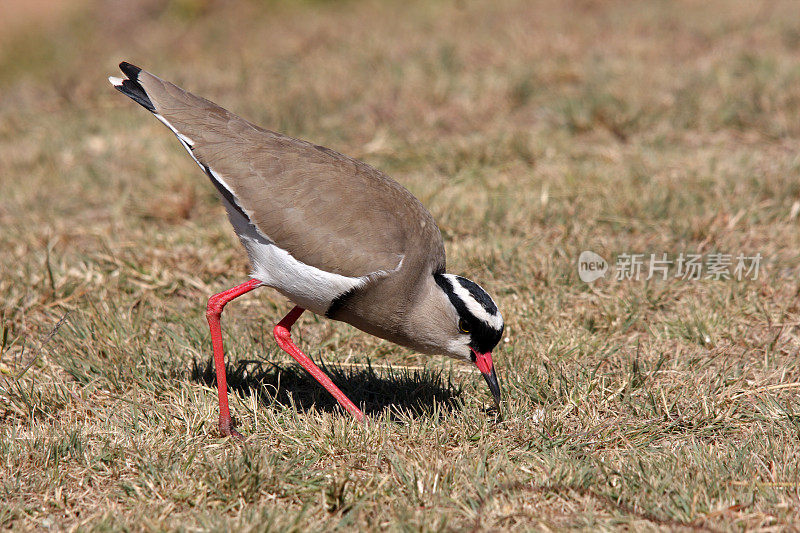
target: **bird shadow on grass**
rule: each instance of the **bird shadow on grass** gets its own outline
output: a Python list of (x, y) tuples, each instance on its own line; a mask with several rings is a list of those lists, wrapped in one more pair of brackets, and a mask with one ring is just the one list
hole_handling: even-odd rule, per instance
[[(392, 419), (401, 413), (415, 418), (432, 413), (436, 409), (448, 412), (463, 408), (462, 387), (452, 381), (450, 374), (430, 369), (381, 368), (379, 373), (369, 364), (363, 367), (350, 367), (328, 366), (321, 362), (320, 367), (342, 391), (367, 415), (378, 415), (388, 410)], [(323, 387), (303, 369), (296, 365), (280, 365), (263, 361), (246, 360), (226, 366), (229, 389), (243, 396), (255, 395), (261, 404), (291, 407), (303, 412), (313, 408), (328, 412), (346, 413)], [(194, 360), (190, 379), (216, 388), (216, 376), (212, 359), (204, 363)]]

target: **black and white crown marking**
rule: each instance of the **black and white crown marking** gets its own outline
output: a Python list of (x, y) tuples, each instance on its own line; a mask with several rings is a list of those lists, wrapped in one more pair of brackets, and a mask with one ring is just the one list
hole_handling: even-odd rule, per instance
[(498, 309), (495, 303), (487, 293), (476, 283), (466, 278), (459, 276), (454, 276), (455, 280), (465, 289), (468, 291), (475, 301), (479, 303), (488, 314), (492, 316), (499, 316)]
[(502, 336), (504, 325), (503, 319), (495, 303), (487, 293), (477, 284), (465, 278), (449, 274), (437, 274), (433, 276), (439, 287), (443, 290), (461, 318), (465, 320), (470, 327), (470, 346), (480, 353), (490, 352), (497, 344)]

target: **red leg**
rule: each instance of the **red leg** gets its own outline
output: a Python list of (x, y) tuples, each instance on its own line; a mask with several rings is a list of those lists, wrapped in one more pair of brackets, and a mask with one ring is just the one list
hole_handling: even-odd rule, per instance
[(324, 387), (327, 391), (331, 393), (338, 402), (359, 421), (366, 420), (363, 414), (352, 402), (330, 379), (318, 366), (295, 345), (291, 339), (290, 332), (291, 327), (303, 312), (303, 308), (296, 306), (276, 325), (273, 331), (274, 336), (280, 348), (290, 355)]
[(242, 437), (239, 433), (233, 429), (228, 402), (226, 373), (220, 319), (223, 308), (230, 301), (253, 290), (261, 285), (261, 281), (255, 279), (251, 280), (221, 293), (214, 295), (209, 299), (206, 316), (209, 324), (212, 340), (217, 381), (219, 408), (219, 429), (223, 435)]

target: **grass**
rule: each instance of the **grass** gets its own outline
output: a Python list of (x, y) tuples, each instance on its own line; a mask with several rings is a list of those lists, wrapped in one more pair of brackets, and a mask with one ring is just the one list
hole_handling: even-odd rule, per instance
[[(799, 278), (800, 142), (800, 24), (792, 1), (749, 2), (414, 2), (144, 1), (82, 2), (4, 28), (0, 50), (0, 442), (0, 526), (11, 529), (124, 530), (558, 530), (565, 529), (788, 530), (800, 528)], [(298, 342), (370, 416), (367, 428), (353, 423), (270, 339), (271, 326), (289, 309), (288, 301), (266, 289), (230, 304), (223, 318), (235, 417), (248, 440), (242, 444), (219, 437), (205, 308), (207, 297), (246, 279), (247, 263), (213, 190), (167, 130), (107, 85), (120, 60), (132, 61), (262, 125), (354, 155), (390, 173), (427, 204), (443, 231), (451, 271), (477, 280), (498, 298), (508, 330), (494, 357), (506, 399), (502, 422), (485, 410), (491, 401), (480, 374), (441, 357), (423, 357), (325, 319), (305, 314), (294, 331)], [(740, 253), (764, 256), (758, 280), (579, 281), (576, 262), (582, 250), (593, 250), (612, 262), (621, 253)]]

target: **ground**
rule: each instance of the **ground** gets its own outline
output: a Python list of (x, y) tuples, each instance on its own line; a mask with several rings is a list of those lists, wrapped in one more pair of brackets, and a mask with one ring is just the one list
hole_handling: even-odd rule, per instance
[[(62, 4), (55, 12), (43, 2), (7, 2), (0, 46), (0, 484), (0, 527), (27, 530), (322, 530), (338, 529), (442, 530), (787, 530), (800, 528), (799, 278), (800, 150), (800, 23), (795, 2), (447, 1), (443, 2), (116, 0)], [(244, 444), (220, 437), (205, 310), (207, 297), (247, 279), (247, 262), (210, 184), (167, 129), (107, 84), (122, 59), (142, 66), (266, 127), (353, 155), (389, 173), (421, 199), (441, 226), (451, 271), (476, 280), (495, 296), (508, 325), (494, 358), (505, 396), (502, 421), (486, 409), (492, 401), (478, 371), (442, 357), (420, 355), (319, 317), (304, 315), (295, 328), (295, 339), (369, 415), (370, 424), (361, 427), (337, 407), (273, 342), (270, 331), (291, 304), (266, 288), (229, 305), (223, 317), (234, 413)], [(708, 269), (717, 259), (760, 256), (758, 274), (685, 278), (676, 269), (681, 254), (699, 254)], [(578, 256), (592, 250), (609, 262), (606, 277), (589, 284), (579, 279)], [(616, 281), (627, 254), (644, 254), (642, 275)], [(648, 274), (652, 255), (673, 261), (666, 280)]]

